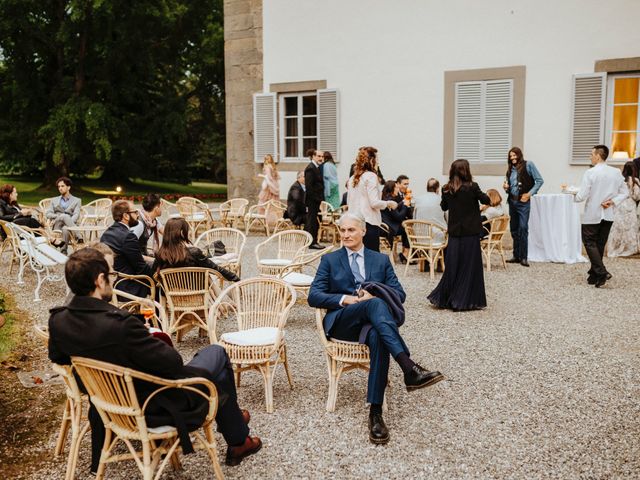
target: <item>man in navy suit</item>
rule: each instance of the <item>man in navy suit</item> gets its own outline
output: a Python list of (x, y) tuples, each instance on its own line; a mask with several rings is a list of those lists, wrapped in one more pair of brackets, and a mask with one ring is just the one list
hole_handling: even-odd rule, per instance
[(336, 339), (366, 343), (370, 351), (370, 370), (368, 380), (367, 400), (370, 404), (369, 425), (369, 437), (372, 443), (381, 444), (389, 442), (389, 433), (382, 417), (382, 406), (389, 368), (389, 355), (393, 356), (403, 371), (405, 384), (409, 391), (432, 385), (445, 378), (439, 371), (429, 372), (411, 360), (409, 351), (399, 332), (397, 317), (397, 305), (390, 306), (387, 301), (359, 288), (365, 282), (377, 282), (387, 293), (387, 300), (392, 297), (404, 303), (406, 295), (396, 275), (387, 255), (364, 248), (363, 239), (366, 229), (365, 219), (359, 214), (347, 213), (341, 217), (339, 229), (344, 247), (335, 252), (323, 256), (309, 293), (308, 302), (311, 307), (328, 309), (323, 323), (326, 335)]

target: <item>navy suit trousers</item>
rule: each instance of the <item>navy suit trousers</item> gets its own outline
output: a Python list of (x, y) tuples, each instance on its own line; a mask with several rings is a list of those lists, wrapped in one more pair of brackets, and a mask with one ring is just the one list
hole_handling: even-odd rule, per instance
[(395, 358), (401, 353), (409, 354), (409, 350), (401, 336), (397, 325), (387, 304), (379, 298), (374, 298), (363, 302), (346, 306), (340, 310), (328, 336), (341, 340), (350, 341), (358, 341), (359, 335), (363, 325), (369, 322), (372, 326), (365, 341), (370, 351), (370, 368), (368, 380), (367, 402), (374, 404), (382, 404), (388, 376), (390, 354)]

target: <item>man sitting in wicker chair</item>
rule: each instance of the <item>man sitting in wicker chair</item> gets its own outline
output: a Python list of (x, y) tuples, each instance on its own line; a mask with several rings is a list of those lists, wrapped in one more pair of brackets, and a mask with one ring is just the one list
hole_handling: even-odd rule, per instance
[[(402, 369), (407, 390), (411, 391), (432, 385), (445, 378), (439, 371), (429, 372), (411, 360), (408, 348), (400, 335), (398, 326), (404, 321), (404, 311), (401, 305), (406, 295), (395, 273), (388, 256), (365, 248), (362, 242), (367, 228), (364, 219), (360, 214), (345, 213), (341, 218), (339, 228), (344, 247), (336, 251), (323, 256), (308, 295), (309, 306), (328, 310), (323, 323), (327, 337), (348, 341), (359, 341), (368, 345), (370, 355), (367, 400), (370, 404), (369, 425), (369, 438), (375, 445), (389, 442), (389, 433), (382, 417), (382, 407), (389, 369), (390, 353)], [(379, 297), (371, 295), (367, 289), (379, 292)]]
[[(65, 266), (65, 276), (68, 286), (75, 295), (68, 305), (52, 309), (49, 321), (49, 358), (56, 364), (71, 365), (71, 356), (80, 356), (111, 363), (168, 379), (203, 377), (213, 382), (218, 390), (219, 403), (216, 419), (219, 429), (228, 445), (226, 460), (227, 465), (237, 465), (246, 456), (258, 451), (263, 446), (259, 437), (249, 437), (249, 412), (239, 409), (232, 368), (224, 348), (218, 345), (210, 345), (199, 351), (186, 366), (177, 350), (157, 337), (152, 336), (142, 320), (127, 311), (119, 309), (109, 303), (113, 293), (110, 283), (110, 268), (101, 252), (89, 247), (72, 253)], [(199, 427), (205, 419), (208, 409), (208, 402), (196, 392), (183, 391), (157, 395), (147, 408), (145, 417), (149, 426), (154, 427), (170, 424), (177, 427), (185, 454), (190, 450), (189, 431)], [(92, 454), (91, 471), (97, 471), (105, 433), (104, 426), (95, 408), (91, 406), (89, 412), (92, 442)], [(144, 401), (154, 390), (149, 384), (141, 384), (136, 386), (140, 401)]]

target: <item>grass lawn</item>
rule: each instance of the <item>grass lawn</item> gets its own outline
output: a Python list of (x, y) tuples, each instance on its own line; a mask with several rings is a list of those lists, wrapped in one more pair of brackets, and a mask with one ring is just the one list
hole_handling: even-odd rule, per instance
[[(84, 204), (100, 197), (121, 195), (126, 196), (141, 196), (147, 193), (157, 193), (161, 195), (182, 195), (186, 196), (215, 194), (225, 196), (227, 189), (226, 185), (206, 182), (194, 182), (188, 185), (175, 183), (133, 179), (127, 184), (121, 186), (122, 192), (117, 192), (115, 183), (92, 179), (73, 180), (72, 194), (81, 197)], [(42, 179), (30, 177), (0, 176), (0, 184), (8, 183), (14, 185), (18, 191), (18, 203), (36, 206), (41, 199), (58, 195), (57, 189), (53, 186), (41, 188)]]

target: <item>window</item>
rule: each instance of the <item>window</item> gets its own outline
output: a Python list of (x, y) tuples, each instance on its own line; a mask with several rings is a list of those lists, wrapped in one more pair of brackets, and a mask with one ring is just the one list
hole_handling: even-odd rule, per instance
[(445, 71), (444, 88), (443, 168), (442, 173), (447, 175), (451, 164), (455, 159), (464, 158), (472, 162), (474, 175), (504, 175), (508, 150), (513, 146), (523, 147), (524, 127), (524, 106), (526, 67), (522, 66), (452, 71)]
[(280, 119), (280, 149), (283, 161), (298, 161), (304, 159), (307, 149), (316, 149), (318, 144), (318, 114), (317, 95), (314, 91), (305, 93), (281, 95), (279, 99)]
[(505, 162), (508, 152), (512, 145), (513, 79), (501, 79), (499, 80), (463, 82), (456, 82), (455, 87), (455, 111), (454, 158), (464, 158), (471, 162)]
[(626, 158), (634, 158), (639, 156), (638, 136), (640, 132), (640, 122), (638, 116), (640, 112), (640, 74), (628, 74), (626, 75), (610, 75), (607, 79), (607, 101), (606, 126), (606, 143), (610, 146), (610, 150), (615, 159), (622, 160)]

